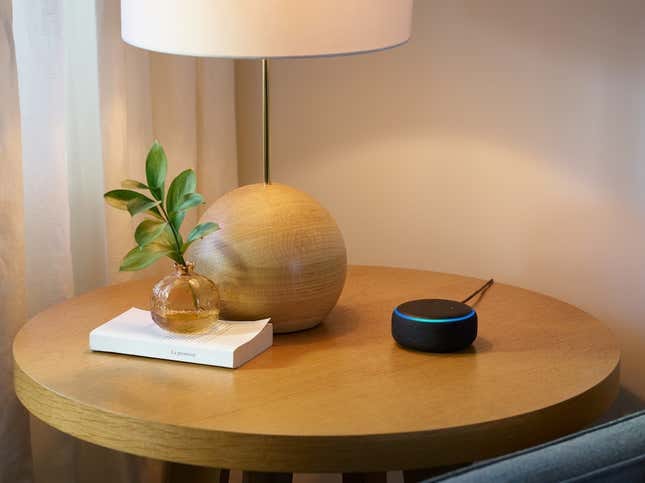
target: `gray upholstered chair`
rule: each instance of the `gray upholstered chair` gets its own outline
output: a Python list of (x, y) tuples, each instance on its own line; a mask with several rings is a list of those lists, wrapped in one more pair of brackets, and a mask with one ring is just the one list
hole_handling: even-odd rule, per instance
[(625, 482), (645, 482), (645, 410), (553, 441), (548, 443), (487, 461), (483, 461), (461, 469), (430, 479), (425, 482), (459, 483), (514, 482), (540, 483), (561, 482)]

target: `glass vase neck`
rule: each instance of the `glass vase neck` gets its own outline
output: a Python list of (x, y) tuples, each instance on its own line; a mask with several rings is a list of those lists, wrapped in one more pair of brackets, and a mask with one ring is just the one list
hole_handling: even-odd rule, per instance
[(193, 272), (194, 267), (194, 263), (192, 262), (186, 262), (185, 265), (180, 264), (176, 263), (174, 264), (175, 272), (178, 276), (182, 276), (191, 275)]

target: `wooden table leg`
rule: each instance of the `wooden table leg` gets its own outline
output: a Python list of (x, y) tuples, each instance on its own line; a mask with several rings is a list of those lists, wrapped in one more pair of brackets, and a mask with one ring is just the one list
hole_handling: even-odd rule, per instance
[(167, 463), (165, 470), (165, 483), (228, 483), (229, 477), (229, 470), (188, 465), (177, 463)]
[(292, 473), (277, 473), (261, 472), (243, 471), (242, 483), (292, 483), (293, 475)]
[(344, 483), (386, 483), (387, 479), (387, 472), (370, 472), (368, 473), (343, 473), (342, 478)]

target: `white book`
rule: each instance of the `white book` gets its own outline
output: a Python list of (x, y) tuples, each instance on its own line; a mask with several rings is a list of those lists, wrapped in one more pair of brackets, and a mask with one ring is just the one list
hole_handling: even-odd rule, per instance
[(272, 345), (273, 335), (272, 324), (266, 319), (255, 321), (218, 321), (209, 332), (200, 334), (176, 334), (165, 331), (155, 324), (149, 311), (134, 308), (130, 309), (91, 331), (89, 337), (90, 350), (117, 353), (232, 368), (237, 368), (267, 349)]

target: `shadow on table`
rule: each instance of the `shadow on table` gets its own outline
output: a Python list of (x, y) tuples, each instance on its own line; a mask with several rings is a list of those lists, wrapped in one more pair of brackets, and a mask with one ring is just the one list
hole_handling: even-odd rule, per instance
[(492, 350), (493, 346), (492, 342), (484, 337), (478, 336), (473, 345), (459, 351), (443, 353), (432, 353), (420, 351), (402, 346), (393, 342), (399, 349), (414, 353), (425, 354), (434, 357), (449, 357), (454, 359), (456, 357), (467, 357), (475, 355), (475, 354), (488, 352)]
[(337, 305), (325, 320), (320, 324), (313, 328), (285, 334), (276, 334), (274, 341), (274, 345), (279, 346), (305, 345), (314, 343), (319, 344), (327, 340), (331, 341), (340, 337), (345, 336), (355, 330), (358, 326), (359, 320), (358, 311), (349, 306)]

